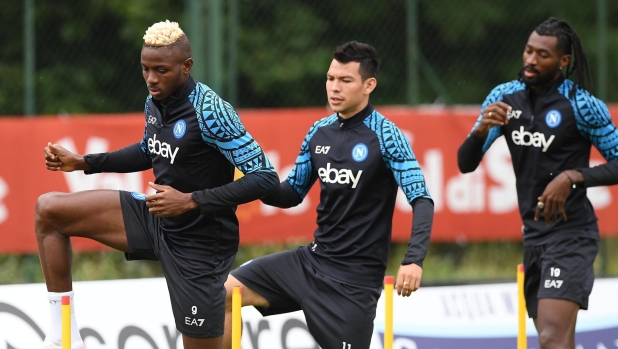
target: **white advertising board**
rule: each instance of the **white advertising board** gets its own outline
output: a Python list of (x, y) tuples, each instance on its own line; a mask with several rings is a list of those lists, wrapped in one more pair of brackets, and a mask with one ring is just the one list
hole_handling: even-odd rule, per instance
[[(517, 292), (515, 283), (437, 287), (423, 287), (410, 298), (394, 297), (394, 349), (478, 349), (482, 348), (495, 349), (515, 348), (517, 328)], [(129, 349), (147, 348), (168, 349), (182, 349), (181, 337), (175, 328), (165, 282), (162, 278), (105, 281), (77, 282), (73, 286), (76, 292), (75, 301), (78, 323), (88, 349), (108, 348)], [(48, 328), (49, 317), (45, 286), (41, 284), (0, 286), (0, 349), (17, 349), (36, 348)], [(243, 308), (244, 331), (242, 341), (242, 349), (284, 349), (319, 348), (307, 331), (302, 311), (263, 318), (254, 308)], [(580, 311), (577, 326), (577, 349), (605, 349), (618, 348), (618, 279), (597, 279), (590, 300), (590, 311)], [(371, 349), (383, 349), (382, 338), (384, 327), (384, 305), (382, 297), (379, 303)], [(528, 320), (529, 349), (538, 348), (533, 322)]]

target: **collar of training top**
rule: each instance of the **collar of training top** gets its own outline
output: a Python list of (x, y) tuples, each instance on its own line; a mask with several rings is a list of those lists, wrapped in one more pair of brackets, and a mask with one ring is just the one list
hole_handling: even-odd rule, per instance
[(189, 96), (193, 91), (195, 89), (196, 83), (192, 76), (190, 75), (187, 81), (181, 90), (181, 94), (177, 96), (171, 95), (162, 101), (152, 100), (157, 104), (158, 104), (167, 108), (176, 106), (182, 103), (187, 100)]
[(363, 123), (364, 119), (372, 113), (374, 109), (369, 101), (365, 108), (353, 116), (347, 119), (343, 118), (337, 114), (338, 118), (339, 127), (347, 129), (354, 127)]

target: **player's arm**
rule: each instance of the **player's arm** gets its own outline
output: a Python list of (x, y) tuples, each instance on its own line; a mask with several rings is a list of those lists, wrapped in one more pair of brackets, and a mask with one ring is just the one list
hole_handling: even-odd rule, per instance
[(90, 169), (83, 171), (87, 174), (106, 172), (125, 173), (143, 171), (152, 168), (152, 160), (150, 152), (148, 149), (147, 126), (148, 126), (147, 119), (149, 114), (148, 109), (148, 103), (151, 97), (149, 96), (146, 100), (144, 108), (145, 123), (143, 135), (141, 141), (115, 151), (111, 152), (95, 154), (88, 154), (84, 156), (84, 160), (88, 165)]
[[(201, 213), (206, 214), (225, 208), (240, 205), (263, 197), (271, 193), (278, 186), (279, 179), (273, 167), (260, 146), (245, 129), (238, 115), (230, 105), (216, 95), (212, 102), (219, 104), (218, 108), (217, 123), (200, 122), (203, 139), (218, 150), (237, 168), (245, 175), (241, 178), (220, 187), (195, 191), (192, 195), (193, 200), (199, 204)], [(226, 128), (227, 134), (222, 135), (208, 125), (216, 124)]]
[(461, 172), (466, 173), (474, 171), (478, 166), (481, 161), (484, 154), (495, 140), (502, 135), (502, 131), (501, 127), (508, 123), (508, 119), (507, 112), (512, 108), (502, 101), (503, 92), (508, 84), (503, 84), (495, 88), (488, 96), (482, 106), (480, 114), (471, 132), (458, 150), (458, 165)]
[(294, 207), (300, 204), (303, 200), (303, 199), (290, 183), (288, 179), (286, 179), (278, 185), (275, 191), (269, 195), (262, 198), (261, 201), (265, 204), (271, 206), (282, 208), (289, 208)]
[(294, 166), (287, 179), (280, 183), (276, 190), (271, 194), (261, 199), (267, 205), (283, 208), (289, 208), (299, 205), (307, 194), (310, 189), (317, 179), (317, 173), (313, 168), (309, 146), (310, 139), (318, 128), (320, 124), (317, 121), (309, 131), (304, 140)]
[(74, 154), (58, 144), (53, 144), (49, 143), (45, 149), (46, 159), (46, 165), (49, 170), (56, 171), (70, 172), (80, 170), (87, 174), (106, 172), (124, 173), (142, 171), (152, 168), (152, 163), (146, 145), (146, 133), (144, 133), (144, 139), (140, 142), (128, 146), (112, 152), (94, 154), (80, 155)]
[(434, 206), (419, 164), (413, 152), (410, 144), (403, 134), (392, 122), (385, 120), (382, 129), (388, 131), (396, 146), (392, 147), (381, 147), (386, 166), (392, 171), (395, 181), (406, 196), (407, 201), (412, 205), (414, 211), (412, 219), (412, 229), (411, 236), (408, 242), (408, 248), (397, 274), (396, 288), (399, 295), (408, 296), (420, 287), (420, 282), (422, 274), (422, 267), (429, 245), (432, 226), (433, 222)]
[(128, 146), (112, 152), (93, 154), (88, 154), (84, 156), (84, 161), (89, 165), (89, 169), (84, 171), (87, 174), (106, 172), (125, 173), (143, 171), (152, 168), (152, 161), (150, 157), (146, 152), (142, 141)]
[[(601, 101), (592, 96), (588, 95), (588, 103), (591, 107), (592, 112), (585, 116), (581, 115), (581, 110), (576, 110), (577, 122), (578, 128), (583, 136), (589, 139), (593, 145), (597, 148), (608, 163), (593, 167), (577, 169), (581, 174), (581, 182), (578, 177), (576, 183), (585, 185), (587, 187), (604, 186), (618, 184), (618, 131), (605, 104)], [(577, 172), (572, 174), (577, 177)]]

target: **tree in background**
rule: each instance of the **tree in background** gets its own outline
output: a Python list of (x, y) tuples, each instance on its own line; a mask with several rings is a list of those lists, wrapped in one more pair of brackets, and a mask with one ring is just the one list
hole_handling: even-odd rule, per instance
[[(341, 0), (337, 1), (317, 0), (239, 0), (238, 105), (244, 108), (305, 106), (324, 106), (325, 67), (335, 46), (350, 40), (369, 42), (382, 54), (383, 64), (373, 102), (377, 104), (406, 104), (407, 49), (406, 44), (406, 0)], [(149, 23), (167, 19), (177, 21), (186, 28), (184, 4), (168, 0), (94, 0), (90, 1), (68, 0), (58, 4), (35, 1), (36, 39), (36, 110), (38, 114), (124, 112), (141, 110), (147, 93), (139, 69), (140, 38)], [(478, 104), (495, 84), (514, 78), (521, 63), (516, 57), (522, 52), (530, 28), (551, 15), (566, 19), (573, 25), (586, 44), (594, 78), (596, 73), (598, 32), (596, 3), (566, 2), (557, 7), (551, 0), (531, 0), (490, 2), (482, 0), (455, 2), (447, 0), (418, 0), (419, 47), (422, 55), (420, 69), (420, 103), (440, 103), (444, 100), (437, 91), (436, 83), (447, 93), (452, 104)], [(4, 5), (0, 15), (4, 30), (0, 32), (0, 115), (19, 115), (23, 113), (23, 55), (24, 45), (23, 24), (24, 10), (22, 2), (14, 1)], [(618, 2), (608, 0), (608, 92), (618, 89), (617, 49), (618, 41)], [(608, 94), (606, 102), (618, 101), (618, 96)], [(203, 21), (208, 21), (206, 5)], [(230, 22), (224, 18), (225, 28)]]

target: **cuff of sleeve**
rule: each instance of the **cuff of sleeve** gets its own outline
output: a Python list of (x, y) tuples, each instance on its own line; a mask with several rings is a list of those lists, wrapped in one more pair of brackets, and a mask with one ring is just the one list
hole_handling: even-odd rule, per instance
[(84, 160), (89, 166), (90, 164), (90, 170), (88, 171), (84, 171), (84, 174), (88, 175), (91, 174), (95, 174), (99, 172), (97, 171), (96, 171), (92, 163), (93, 161), (92, 157), (91, 159), (91, 154), (87, 154), (84, 156)]
[(423, 261), (411, 261), (405, 260), (403, 261), (402, 261), (401, 265), (417, 264), (418, 266), (422, 268), (423, 266)]
[(588, 170), (590, 170), (589, 166), (588, 168), (576, 168), (577, 171), (581, 172), (583, 179), (583, 183), (579, 184), (577, 184), (577, 187), (583, 188), (587, 188), (587, 184), (586, 183), (588, 182), (587, 179), (590, 179), (586, 177), (588, 177)]
[(202, 215), (205, 214), (204, 209), (206, 204), (206, 200), (205, 197), (202, 192), (198, 191), (196, 191), (192, 193), (192, 199), (198, 203), (200, 207), (200, 212)]
[(483, 144), (485, 143), (487, 137), (480, 137), (474, 134), (474, 132), (473, 131), (470, 135), (470, 138), (475, 142)]

